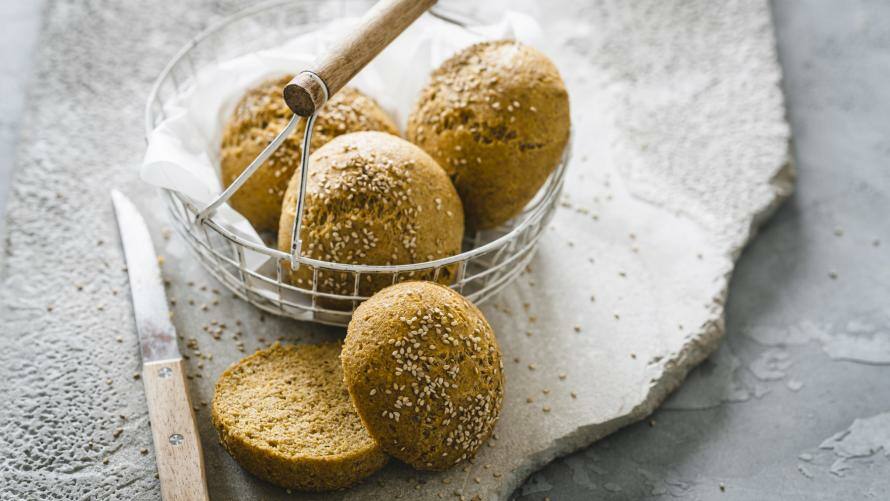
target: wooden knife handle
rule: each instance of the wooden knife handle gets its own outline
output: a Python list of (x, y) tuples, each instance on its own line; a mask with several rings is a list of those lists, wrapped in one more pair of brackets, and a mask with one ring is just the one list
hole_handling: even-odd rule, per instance
[(145, 363), (143, 367), (143, 377), (147, 400), (151, 427), (161, 487), (161, 494), (164, 501), (180, 501), (209, 500), (206, 482), (204, 463), (200, 439), (184, 376), (183, 360), (177, 359)]
[(308, 71), (301, 72), (288, 83), (284, 90), (284, 98), (288, 106), (295, 114), (305, 117), (310, 116), (322, 107), (327, 100), (337, 92), (403, 31), (423, 13), (436, 3), (436, 0), (380, 0), (364, 16), (356, 29), (339, 42), (332, 51), (322, 58)]

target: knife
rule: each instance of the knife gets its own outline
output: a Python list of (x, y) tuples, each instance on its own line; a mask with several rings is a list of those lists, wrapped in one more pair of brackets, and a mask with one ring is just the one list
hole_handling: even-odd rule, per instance
[(162, 499), (166, 501), (208, 500), (204, 463), (199, 435), (184, 376), (183, 360), (178, 348), (176, 331), (171, 322), (158, 262), (146, 223), (132, 202), (116, 189), (111, 194), (126, 260), (143, 365), (142, 372), (161, 488)]

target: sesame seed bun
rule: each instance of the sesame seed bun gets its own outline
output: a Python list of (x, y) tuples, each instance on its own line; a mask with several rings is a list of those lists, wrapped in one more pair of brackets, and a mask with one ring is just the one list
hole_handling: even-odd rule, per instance
[(569, 137), (570, 119), (568, 94), (556, 67), (544, 54), (519, 42), (503, 40), (475, 44), (454, 55), (433, 72), (431, 79), (422, 92), (409, 118), (407, 130), (408, 139), (421, 147), (442, 165), (451, 177), (462, 199), (469, 227), (481, 230), (496, 227), (517, 215), (534, 196), (560, 161)]
[[(282, 89), (291, 80), (290, 76), (268, 80), (249, 90), (237, 105), (224, 130), (221, 151), (221, 174), (224, 185), (229, 186), (283, 128), (292, 116), (282, 97)], [(297, 128), (278, 149), (229, 200), (232, 207), (247, 218), (259, 232), (276, 231), (279, 219), (282, 201), (288, 181), (299, 166), (302, 138), (306, 121), (301, 120)], [(398, 134), (396, 126), (374, 100), (357, 90), (347, 87), (334, 95), (318, 114), (311, 141), (313, 151), (337, 136), (354, 131), (375, 130)]]
[(503, 398), (504, 382), (501, 354), (492, 329), (480, 311), (470, 301), (451, 289), (431, 282), (405, 282), (384, 289), (358, 307), (349, 325), (341, 357), (345, 381), (355, 407), (370, 433), (387, 453), (419, 469), (442, 470), (471, 457), (490, 436), (499, 415)]
[[(301, 233), (303, 254), (317, 260), (350, 264), (393, 265), (423, 262), (442, 258), (460, 253), (464, 221), (462, 206), (454, 186), (440, 166), (418, 147), (399, 137), (379, 132), (358, 132), (337, 137), (312, 154)], [(278, 244), (280, 250), (289, 253), (301, 177), (298, 171), (290, 181), (283, 203)], [(350, 274), (319, 271), (317, 291), (343, 295), (353, 295), (356, 278)], [(367, 296), (393, 283), (392, 276), (377, 274), (360, 277), (360, 295)], [(297, 271), (289, 274), (290, 281), (301, 288), (312, 289), (313, 269), (302, 265)], [(437, 279), (448, 284), (453, 280), (454, 268), (442, 268)], [(322, 301), (330, 308), (351, 308), (351, 301)], [(413, 278), (433, 278), (433, 273), (417, 273)], [(400, 280), (412, 278), (407, 272)]]
[(277, 344), (244, 358), (226, 370), (218, 380), (212, 406), (212, 421), (226, 450), (248, 471), (269, 482), (285, 488), (312, 491), (325, 491), (345, 488), (374, 473), (387, 462), (387, 457), (368, 433), (355, 412), (343, 383), (339, 343), (294, 346)]

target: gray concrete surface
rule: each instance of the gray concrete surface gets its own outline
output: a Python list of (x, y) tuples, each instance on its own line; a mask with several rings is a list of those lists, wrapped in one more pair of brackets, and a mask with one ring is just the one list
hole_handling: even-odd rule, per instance
[[(14, 161), (20, 121), (24, 106), (27, 87), (30, 81), (33, 49), (38, 38), (43, 0), (0, 0), (0, 97), (0, 164), (0, 210), (5, 207)], [(0, 234), (4, 234), (5, 218), (0, 218)], [(0, 251), (4, 247), (0, 241)]]
[[(784, 85), (794, 137), (799, 176), (797, 191), (745, 252), (732, 281), (728, 309), (727, 338), (720, 352), (693, 373), (688, 383), (649, 421), (627, 428), (584, 451), (557, 461), (533, 476), (517, 493), (519, 499), (636, 499), (647, 498), (714, 499), (885, 499), (890, 489), (890, 418), (890, 312), (886, 303), (890, 293), (890, 118), (890, 4), (873, 1), (781, 1), (773, 3), (780, 55), (785, 73)], [(89, 456), (86, 440), (94, 431), (87, 430), (68, 444), (59, 444), (58, 457)], [(3, 95), (3, 104), (21, 107), (21, 94), (14, 91)], [(120, 287), (121, 278), (115, 274), (105, 283), (87, 284), (87, 288)], [(74, 335), (88, 335), (89, 320), (73, 321)], [(207, 20), (179, 19), (182, 29), (197, 29)], [(20, 304), (35, 315), (46, 314), (47, 304)], [(76, 481), (77, 466), (59, 473), (59, 481)], [(97, 305), (97, 315), (115, 314), (110, 306)], [(15, 43), (1, 44), (4, 63)], [(47, 290), (44, 295), (51, 308), (55, 291)], [(98, 429), (113, 430), (116, 424), (96, 423)], [(2, 147), (0, 158), (11, 158), (9, 146)], [(139, 107), (115, 102), (129, 113)], [(48, 416), (49, 423), (64, 420), (65, 416)], [(101, 251), (93, 264), (102, 267)], [(75, 338), (69, 349), (79, 347)], [(103, 360), (111, 368), (115, 360)]]

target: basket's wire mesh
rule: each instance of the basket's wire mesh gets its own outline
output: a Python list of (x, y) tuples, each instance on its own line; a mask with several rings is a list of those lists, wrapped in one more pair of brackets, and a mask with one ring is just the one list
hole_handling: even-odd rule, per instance
[[(294, 318), (338, 325), (347, 325), (356, 306), (367, 297), (360, 294), (362, 281), (396, 283), (418, 277), (437, 280), (450, 273), (454, 277), (449, 285), (478, 304), (490, 298), (522, 273), (533, 256), (538, 241), (554, 213), (561, 191), (570, 148), (567, 147), (562, 160), (540, 191), (519, 216), (499, 228), (465, 236), (462, 254), (426, 263), (390, 266), (367, 266), (323, 262), (303, 257), (296, 258), (300, 265), (312, 271), (312, 279), (309, 284), (294, 285), (288, 281), (292, 256), (272, 248), (252, 244), (210, 218), (199, 222), (198, 215), (202, 209), (177, 192), (165, 191), (165, 197), (175, 228), (196, 254), (205, 268), (235, 294), (265, 311)], [(148, 133), (165, 118), (164, 105), (187, 88), (201, 69), (249, 52), (281, 43), (312, 26), (347, 15), (360, 15), (372, 3), (363, 1), (323, 2), (296, 2), (290, 0), (267, 3), (232, 16), (194, 39), (171, 62), (159, 77), (150, 95), (146, 110), (146, 127)], [(336, 276), (339, 283), (353, 284), (349, 294), (339, 294), (319, 290), (319, 276)], [(259, 269), (252, 269), (247, 265), (246, 252), (260, 253), (270, 258)]]

